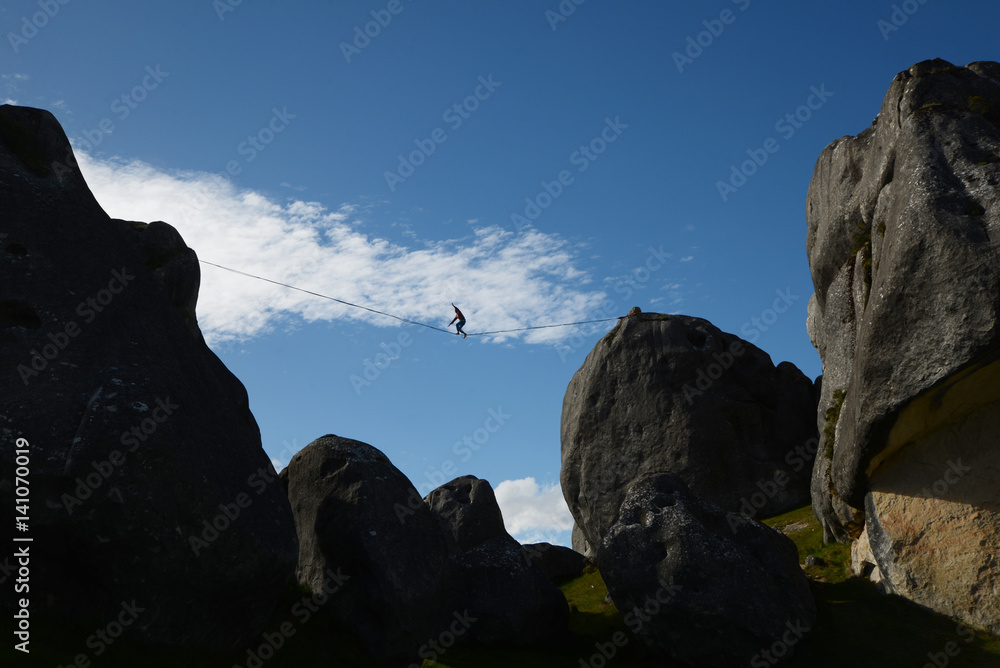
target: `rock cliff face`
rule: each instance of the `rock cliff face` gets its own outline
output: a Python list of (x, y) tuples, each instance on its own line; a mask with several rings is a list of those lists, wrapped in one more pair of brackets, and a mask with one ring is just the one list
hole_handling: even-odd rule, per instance
[[(30, 518), (27, 534), (33, 538), (30, 600), (34, 612), (54, 611), (82, 624), (118, 618), (125, 603), (143, 609), (125, 631), (150, 646), (228, 649), (250, 640), (260, 631), (294, 572), (297, 545), (290, 507), (266, 454), (243, 386), (206, 346), (193, 315), (199, 276), (197, 258), (170, 225), (113, 221), (98, 205), (77, 168), (66, 136), (51, 113), (3, 105), (0, 109), (0, 419), (0, 504), (14, 507), (15, 438), (27, 439), (30, 477)], [(5, 557), (10, 552), (13, 522), (3, 528)], [(12, 589), (4, 588), (1, 600), (8, 607)]]
[(872, 575), (887, 589), (963, 621), (1000, 634), (1000, 450), (996, 438), (1000, 424), (1000, 63), (981, 62), (959, 67), (937, 60), (922, 62), (895, 77), (873, 125), (859, 135), (835, 140), (818, 158), (807, 199), (807, 248), (815, 292), (810, 304), (809, 333), (824, 362), (824, 382), (817, 415), (822, 438), (812, 485), (814, 505), (829, 538), (859, 538), (854, 553), (858, 570)]
[(695, 495), (749, 516), (778, 512), (808, 501), (809, 477), (816, 445), (814, 384), (789, 362), (774, 366), (769, 356), (758, 348), (697, 318), (649, 313), (631, 313), (592, 350), (567, 387), (562, 414), (562, 490), (580, 531), (574, 531), (574, 547), (582, 552), (599, 545), (616, 516), (629, 483), (649, 472), (671, 472), (682, 478)]

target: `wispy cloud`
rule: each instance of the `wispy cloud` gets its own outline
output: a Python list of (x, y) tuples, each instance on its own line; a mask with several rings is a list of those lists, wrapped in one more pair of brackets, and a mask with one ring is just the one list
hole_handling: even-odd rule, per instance
[(5, 93), (3, 102), (1, 104), (17, 105), (18, 101), (15, 96), (19, 91), (18, 82), (23, 82), (29, 80), (29, 75), (14, 73), (0, 74), (0, 78), (5, 84)]
[(523, 479), (502, 481), (494, 490), (508, 532), (522, 543), (547, 542), (569, 546), (571, 541), (571, 533), (574, 522), (558, 484), (540, 486), (532, 476)]
[[(282, 202), (250, 190), (240, 189), (215, 175), (202, 172), (167, 171), (142, 162), (96, 158), (80, 151), (77, 157), (86, 180), (100, 203), (112, 217), (143, 221), (164, 220), (175, 227), (201, 259), (443, 328), (453, 315), (449, 302), (460, 305), (468, 319), (468, 332), (499, 330), (588, 319), (606, 296), (601, 290), (588, 290), (589, 276), (576, 267), (578, 259), (570, 245), (560, 236), (533, 231), (517, 235), (498, 226), (479, 226), (462, 238), (425, 241), (408, 246), (360, 232), (364, 218), (378, 213), (345, 204), (333, 212), (318, 203), (291, 199)], [(204, 265), (198, 308), (199, 323), (210, 343), (249, 339), (296, 321), (362, 320), (378, 326), (396, 326), (398, 321)], [(518, 338), (528, 343), (552, 343), (573, 335), (575, 327), (492, 335), (489, 340), (502, 341)]]

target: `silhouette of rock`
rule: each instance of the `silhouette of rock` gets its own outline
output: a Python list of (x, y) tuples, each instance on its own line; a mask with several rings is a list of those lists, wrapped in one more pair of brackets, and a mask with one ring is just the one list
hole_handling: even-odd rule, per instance
[[(134, 614), (123, 633), (151, 647), (226, 650), (250, 641), (263, 627), (294, 571), (297, 547), (290, 508), (262, 446), (244, 387), (206, 345), (193, 316), (199, 277), (197, 258), (170, 225), (115, 222), (101, 209), (78, 170), (69, 142), (55, 118), (44, 110), (0, 105), (0, 363), (5, 370), (0, 397), (0, 427), (6, 444), (25, 438), (30, 477), (31, 607), (35, 613), (50, 612), (82, 625), (121, 618), (126, 603)], [(15, 493), (15, 448), (0, 448), (0, 503), (13, 508)], [(4, 588), (0, 601), (9, 608), (13, 588)], [(12, 544), (9, 524), (1, 534)]]
[(425, 500), (437, 518), (452, 549), (449, 565), (451, 582), (449, 610), (475, 620), (456, 638), (461, 642), (477, 642), (481, 644), (516, 646), (545, 644), (560, 640), (567, 633), (569, 612), (565, 597), (539, 567), (526, 558), (521, 545), (506, 531), (494, 493), (488, 482), (471, 476), (462, 476), (432, 491)]
[(323, 607), (359, 637), (372, 655), (391, 664), (415, 661), (421, 645), (437, 638), (439, 621), (445, 612), (447, 550), (436, 520), (408, 479), (378, 449), (361, 442), (328, 434), (315, 440), (293, 456), (287, 468), (288, 490), (300, 544), (299, 560), (296, 573), (299, 583), (316, 593), (335, 588)]

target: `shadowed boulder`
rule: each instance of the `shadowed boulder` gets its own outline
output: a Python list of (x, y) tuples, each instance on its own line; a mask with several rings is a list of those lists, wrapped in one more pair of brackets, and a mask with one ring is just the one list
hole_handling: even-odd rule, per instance
[[(420, 497), (410, 482), (378, 449), (361, 442), (329, 434), (315, 440), (293, 456), (287, 468), (288, 493), (300, 542), (299, 562), (296, 573), (299, 583), (318, 593), (334, 578), (341, 586), (329, 598), (324, 608), (360, 638), (371, 654), (389, 665), (401, 665), (416, 659), (420, 646), (438, 637), (439, 621), (445, 613), (447, 549), (435, 518), (424, 504), (407, 505), (409, 499)], [(404, 506), (409, 512), (400, 514), (396, 511)]]
[(539, 645), (563, 639), (568, 629), (569, 610), (564, 595), (537, 566), (527, 559), (520, 544), (507, 533), (492, 489), (488, 482), (471, 476), (462, 476), (432, 491), (425, 500), (438, 521), (453, 550), (448, 563), (451, 577), (450, 608), (457, 614), (464, 614), (474, 620), (457, 639), (462, 642), (476, 642), (487, 645)]
[[(30, 462), (31, 609), (36, 613), (48, 611), (85, 626), (118, 619), (125, 604), (141, 610), (123, 631), (134, 640), (159, 649), (227, 650), (251, 641), (259, 633), (294, 572), (297, 547), (290, 508), (264, 451), (245, 389), (206, 345), (193, 317), (199, 278), (197, 257), (165, 222), (128, 229), (102, 211), (78, 170), (70, 145), (55, 118), (43, 110), (0, 105), (0, 320), (0, 427), (4, 443), (27, 439)], [(14, 507), (14, 448), (0, 448), (0, 503)], [(164, 274), (150, 267), (146, 233), (159, 237), (154, 245), (180, 261)], [(10, 523), (3, 530), (5, 551), (11, 550)], [(0, 599), (9, 608), (12, 589), (4, 587)]]
[(764, 525), (696, 498), (678, 477), (668, 474), (650, 474), (635, 481), (627, 490), (618, 517), (598, 549), (597, 563), (610, 593), (626, 624), (646, 645), (653, 656), (695, 666), (771, 665), (762, 654), (778, 643), (785, 643), (781, 656), (790, 655), (797, 643), (808, 635), (816, 619), (816, 609), (805, 576), (799, 566), (796, 547), (789, 538)]

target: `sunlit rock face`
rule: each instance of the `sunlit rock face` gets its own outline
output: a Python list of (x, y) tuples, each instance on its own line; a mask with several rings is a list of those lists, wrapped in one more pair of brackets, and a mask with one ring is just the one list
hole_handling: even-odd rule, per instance
[(807, 198), (807, 249), (816, 293), (810, 301), (808, 331), (825, 364), (817, 417), (821, 441), (813, 473), (812, 500), (828, 539), (855, 540), (854, 568), (879, 580), (884, 588), (970, 624), (1000, 633), (997, 550), (1000, 521), (1000, 370), (1000, 155), (1000, 63), (982, 62), (959, 67), (939, 60), (922, 62), (895, 77), (873, 126), (858, 135), (833, 141), (819, 156)]

